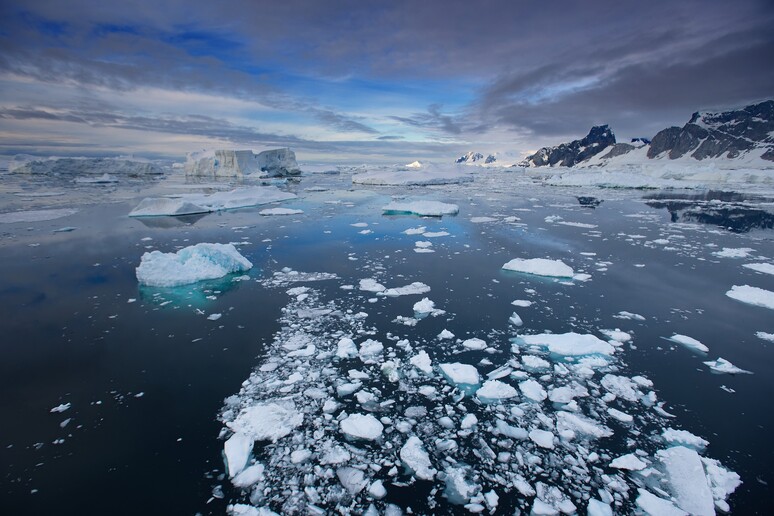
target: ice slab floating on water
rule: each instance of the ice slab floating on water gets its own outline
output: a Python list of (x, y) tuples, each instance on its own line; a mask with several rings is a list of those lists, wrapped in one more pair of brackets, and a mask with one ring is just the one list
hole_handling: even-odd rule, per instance
[(713, 361), (708, 361), (702, 362), (706, 365), (713, 371), (718, 373), (729, 374), (752, 374), (751, 371), (744, 370), (736, 366), (727, 360), (722, 358), (719, 358)]
[(227, 469), (229, 476), (233, 478), (244, 469), (247, 464), (250, 454), (252, 451), (254, 439), (246, 434), (240, 432), (236, 432), (228, 439), (224, 442), (224, 453), (226, 460)]
[(573, 277), (574, 273), (573, 269), (560, 260), (554, 260), (538, 258), (534, 259), (524, 259), (516, 258), (503, 265), (502, 269), (541, 276), (567, 278)]
[(304, 214), (303, 210), (284, 208), (270, 208), (259, 211), (259, 215), (266, 216), (278, 216), (293, 215)]
[(419, 200), (415, 201), (394, 201), (383, 207), (382, 209), (384, 213), (397, 213), (414, 214), (422, 216), (429, 216), (440, 217), (444, 215), (453, 215), (459, 213), (459, 208), (456, 204), (444, 203), (439, 201), (425, 200)]
[(615, 351), (615, 347), (591, 334), (580, 334), (573, 332), (562, 334), (549, 334), (527, 335), (519, 337), (519, 339), (530, 345), (534, 345), (547, 348), (549, 352), (563, 356), (578, 356), (595, 354), (608, 355), (612, 355)]
[(497, 402), (506, 399), (512, 398), (517, 396), (517, 392), (515, 388), (510, 385), (498, 380), (486, 380), (481, 387), (476, 393), (476, 395), (482, 402), (486, 403)]
[(639, 508), (643, 510), (646, 514), (654, 516), (688, 516), (688, 513), (678, 508), (670, 501), (656, 496), (645, 489), (639, 488), (636, 503)]
[(163, 253), (159, 250), (143, 254), (140, 265), (136, 268), (136, 275), (139, 282), (145, 285), (157, 287), (172, 287), (206, 280), (219, 278), (231, 273), (247, 271), (252, 268), (252, 263), (239, 253), (233, 244), (206, 243), (200, 243), (180, 250), (175, 253)]
[(342, 432), (351, 437), (366, 440), (374, 440), (380, 437), (384, 427), (375, 417), (369, 414), (352, 414), (340, 422), (340, 428)]
[(740, 286), (734, 285), (730, 290), (726, 292), (726, 296), (745, 303), (770, 309), (774, 309), (774, 292), (759, 288), (747, 285)]
[(669, 482), (669, 488), (676, 501), (678, 507), (693, 515), (700, 516), (711, 516), (715, 514), (713, 497), (705, 471), (700, 457), (696, 451), (682, 446), (677, 446), (664, 450), (660, 450), (656, 454), (664, 468), (666, 477)]
[(232, 431), (246, 435), (254, 440), (275, 442), (279, 439), (291, 433), (294, 429), (302, 424), (304, 417), (302, 413), (296, 410), (292, 403), (280, 402), (271, 402), (267, 403), (260, 403), (247, 407), (241, 411), (234, 421), (227, 425)]
[(469, 171), (455, 165), (441, 166), (421, 162), (418, 166), (408, 165), (396, 168), (385, 168), (354, 174), (351, 181), (355, 184), (361, 184), (387, 186), (404, 186), (413, 185), (420, 186), (427, 185), (450, 184), (472, 182), (473, 178)]
[(78, 212), (78, 209), (65, 208), (61, 209), (31, 210), (5, 213), (0, 214), (0, 223), (38, 222), (52, 220), (69, 216)]
[(667, 340), (669, 340), (680, 344), (690, 349), (705, 353), (709, 352), (709, 348), (699, 341), (691, 337), (679, 334), (675, 334)]
[(428, 452), (426, 451), (422, 442), (417, 436), (410, 436), (400, 451), (400, 457), (404, 464), (413, 471), (415, 476), (420, 479), (427, 480), (433, 480), (437, 471), (432, 466)]
[(444, 363), (439, 366), (445, 377), (452, 383), (456, 385), (475, 386), (479, 385), (479, 374), (476, 368), (472, 365), (459, 363)]
[(283, 201), (298, 197), (292, 193), (284, 192), (273, 186), (240, 188), (225, 192), (219, 192), (211, 194), (194, 194), (182, 195), (174, 197), (144, 198), (128, 216), (132, 217), (170, 216), (213, 212), (223, 210), (242, 208)]
[(774, 264), (766, 263), (753, 263), (749, 264), (744, 264), (743, 267), (763, 273), (767, 274), (774, 275)]

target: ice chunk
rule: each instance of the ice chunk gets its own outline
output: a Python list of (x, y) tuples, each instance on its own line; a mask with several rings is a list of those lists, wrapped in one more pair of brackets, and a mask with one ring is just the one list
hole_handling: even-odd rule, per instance
[(700, 456), (695, 450), (681, 446), (677, 446), (663, 450), (659, 450), (656, 454), (664, 468), (666, 480), (670, 483), (668, 489), (675, 498), (677, 506), (692, 515), (701, 516), (711, 516), (715, 514), (713, 498)]
[(336, 470), (336, 474), (340, 482), (351, 495), (356, 495), (366, 486), (367, 482), (363, 471), (352, 467), (341, 467)]
[(547, 394), (541, 384), (536, 381), (532, 379), (529, 379), (519, 383), (519, 388), (524, 396), (532, 400), (537, 402), (541, 402), (547, 398)]
[(514, 387), (498, 380), (486, 380), (481, 387), (476, 393), (476, 395), (482, 402), (487, 403), (497, 402), (501, 400), (512, 398), (517, 396), (517, 392)]
[(554, 260), (538, 258), (536, 259), (523, 259), (515, 258), (503, 265), (503, 269), (524, 273), (542, 276), (553, 277), (571, 278), (574, 274), (574, 270), (560, 260)]
[(259, 215), (266, 216), (274, 216), (293, 215), (304, 214), (303, 210), (294, 209), (286, 208), (270, 208), (259, 211)]
[(233, 478), (232, 483), (238, 487), (248, 487), (262, 481), (264, 477), (264, 468), (263, 464), (257, 463), (247, 468), (246, 468)]
[(662, 436), (667, 443), (694, 448), (698, 450), (703, 450), (709, 443), (708, 441), (688, 431), (668, 428), (662, 432)]
[(375, 417), (369, 414), (352, 414), (340, 422), (340, 428), (342, 432), (351, 437), (366, 440), (377, 440), (381, 435), (384, 427)]
[(587, 516), (613, 516), (613, 512), (610, 506), (599, 500), (593, 498), (589, 500), (587, 508)]
[(431, 360), (428, 354), (422, 349), (418, 354), (414, 356), (410, 359), (410, 363), (418, 369), (427, 374), (432, 374), (433, 370)]
[(0, 214), (0, 223), (38, 222), (52, 220), (69, 216), (78, 212), (78, 209), (65, 208), (60, 209), (30, 210), (5, 213)]
[(610, 339), (622, 343), (629, 342), (632, 338), (630, 334), (626, 332), (618, 330), (603, 329), (599, 331)]
[(479, 374), (477, 370), (473, 365), (458, 363), (444, 363), (439, 365), (443, 374), (448, 380), (451, 383), (458, 386), (476, 387), (479, 383)]
[(61, 413), (71, 408), (71, 403), (67, 403), (61, 404), (57, 406), (50, 409), (50, 413)]
[(375, 363), (377, 359), (382, 353), (384, 348), (381, 342), (372, 339), (368, 339), (360, 344), (359, 357), (365, 363)]
[(401, 186), (416, 185), (420, 186), (431, 185), (464, 183), (474, 181), (469, 171), (458, 166), (452, 165), (440, 166), (428, 163), (415, 162), (406, 166), (395, 168), (383, 168), (352, 175), (352, 182), (356, 184)]
[(575, 397), (583, 397), (588, 396), (588, 392), (585, 387), (579, 385), (575, 386), (563, 386), (552, 389), (549, 393), (549, 400), (555, 403), (562, 403), (564, 404), (572, 402)]
[(730, 290), (726, 292), (726, 296), (745, 303), (770, 309), (774, 309), (774, 292), (756, 287), (745, 285), (741, 286), (735, 284)]
[(739, 475), (722, 467), (718, 461), (713, 459), (702, 457), (701, 459), (704, 465), (707, 476), (716, 506), (725, 513), (730, 512), (730, 508), (726, 500), (727, 496), (734, 492), (741, 483)]
[(254, 439), (250, 436), (236, 431), (224, 444), (224, 451), (227, 469), (229, 476), (233, 478), (245, 468), (251, 452), (252, 452)]
[(360, 290), (370, 292), (383, 292), (385, 289), (385, 287), (377, 282), (376, 280), (369, 278), (360, 280), (359, 285)]
[(312, 452), (307, 449), (302, 449), (298, 450), (294, 450), (290, 455), (291, 463), (295, 464), (299, 464), (308, 461), (312, 456)]
[(550, 449), (554, 449), (554, 434), (551, 432), (539, 429), (534, 429), (529, 432), (529, 438), (539, 446), (543, 448)]
[(478, 423), (478, 419), (475, 414), (468, 414), (460, 421), (460, 429), (465, 430), (470, 429)]
[(633, 402), (638, 401), (640, 394), (637, 388), (637, 384), (631, 379), (627, 377), (609, 374), (606, 374), (601, 380), (602, 386), (609, 392), (620, 398)]
[(391, 297), (397, 297), (407, 295), (414, 295), (425, 294), (431, 290), (429, 286), (423, 283), (419, 282), (415, 282), (405, 286), (404, 287), (392, 288), (383, 291), (383, 295)]
[(607, 411), (610, 416), (619, 421), (625, 423), (629, 423), (633, 422), (634, 417), (629, 414), (623, 412), (611, 407)]
[(557, 429), (562, 435), (568, 431), (574, 433), (579, 433), (592, 438), (610, 437), (614, 433), (607, 427), (592, 420), (584, 416), (567, 412), (560, 411), (556, 413), (557, 425)]
[(337, 349), (336, 356), (340, 358), (350, 358), (354, 357), (358, 355), (358, 350), (353, 340), (349, 338), (343, 338), (338, 341), (337, 345)]
[(634, 454), (628, 454), (619, 457), (610, 462), (610, 466), (614, 468), (627, 470), (634, 471), (639, 471), (645, 468), (648, 465), (640, 459)]
[(443, 330), (443, 331), (439, 333), (437, 337), (442, 340), (445, 340), (452, 339), (456, 336), (454, 334), (446, 329)]
[(767, 333), (762, 331), (758, 331), (755, 335), (759, 338), (767, 341), (774, 342), (774, 333)]
[(400, 451), (400, 457), (404, 464), (413, 471), (417, 478), (425, 480), (433, 480), (437, 471), (433, 468), (428, 454), (421, 440), (415, 436), (410, 436)]
[(680, 344), (690, 349), (705, 353), (709, 352), (709, 348), (699, 341), (691, 337), (679, 334), (675, 334), (667, 340), (669, 340)]
[(259, 403), (242, 409), (234, 421), (226, 424), (232, 430), (249, 436), (254, 440), (269, 440), (274, 442), (291, 433), (294, 429), (302, 424), (304, 417), (302, 413), (298, 412), (293, 404), (288, 402), (270, 402), (266, 403)]
[(439, 201), (425, 200), (419, 200), (415, 201), (394, 201), (383, 207), (382, 209), (385, 214), (400, 213), (411, 213), (422, 216), (434, 216), (439, 217), (445, 215), (453, 215), (459, 213), (459, 207), (455, 204), (444, 203)]
[(226, 192), (218, 192), (211, 194), (196, 194), (182, 195), (172, 198), (144, 198), (128, 216), (132, 217), (143, 217), (177, 215), (204, 213), (241, 208), (283, 201), (296, 198), (294, 194), (282, 191), (272, 186), (241, 188)]
[(639, 508), (643, 510), (646, 514), (654, 516), (688, 516), (688, 513), (676, 507), (672, 502), (656, 496), (644, 489), (639, 488), (636, 503)]
[(461, 505), (469, 502), (471, 498), (480, 490), (480, 486), (469, 479), (470, 473), (470, 468), (457, 466), (458, 467), (449, 467), (444, 471), (445, 475), (444, 481), (445, 485), (444, 494), (450, 503)]
[(369, 496), (375, 499), (381, 499), (383, 498), (388, 494), (381, 480), (376, 480), (369, 486), (368, 490)]
[(532, 301), (526, 300), (515, 300), (510, 303), (514, 306), (521, 307), (529, 307), (533, 304)]
[(702, 362), (715, 372), (719, 373), (728, 374), (752, 374), (752, 372), (739, 368), (727, 360), (722, 358), (719, 358), (713, 361), (708, 361)]
[(414, 312), (418, 314), (428, 314), (433, 312), (435, 308), (434, 302), (425, 297), (420, 301), (414, 304), (413, 307)]
[(481, 339), (477, 338), (466, 339), (462, 344), (462, 346), (468, 349), (473, 350), (481, 350), (486, 349), (487, 345), (485, 341)]
[(515, 312), (514, 311), (509, 319), (509, 323), (514, 325), (515, 326), (519, 327), (523, 325), (523, 321), (519, 315)]
[(724, 247), (721, 251), (718, 251), (711, 253), (715, 256), (723, 258), (747, 258), (751, 252), (755, 252), (755, 249), (749, 248), (728, 248)]
[(615, 348), (610, 344), (590, 334), (580, 334), (573, 332), (561, 334), (549, 334), (527, 335), (519, 337), (527, 344), (545, 347), (552, 353), (563, 356), (577, 356), (595, 354), (611, 355), (615, 352)]
[(520, 358), (526, 369), (535, 371), (547, 369), (551, 366), (549, 362), (539, 357), (532, 355), (525, 355)]
[(752, 263), (748, 264), (744, 264), (743, 267), (763, 273), (768, 274), (774, 275), (774, 264), (766, 263)]
[(179, 250), (175, 253), (164, 253), (157, 251), (146, 253), (142, 256), (140, 265), (136, 268), (136, 276), (141, 284), (158, 287), (172, 287), (209, 279), (219, 278), (231, 273), (246, 271), (252, 268), (252, 263), (239, 253), (233, 244), (202, 243)]

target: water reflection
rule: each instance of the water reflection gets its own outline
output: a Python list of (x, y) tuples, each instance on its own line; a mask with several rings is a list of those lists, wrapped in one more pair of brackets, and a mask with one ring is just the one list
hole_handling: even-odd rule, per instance
[(774, 214), (771, 207), (763, 207), (761, 203), (771, 203), (774, 199), (752, 195), (748, 195), (736, 192), (710, 191), (698, 194), (680, 194), (671, 192), (654, 194), (645, 197), (647, 206), (659, 209), (668, 209), (672, 222), (690, 222), (714, 225), (736, 233), (744, 233), (756, 229), (774, 229)]

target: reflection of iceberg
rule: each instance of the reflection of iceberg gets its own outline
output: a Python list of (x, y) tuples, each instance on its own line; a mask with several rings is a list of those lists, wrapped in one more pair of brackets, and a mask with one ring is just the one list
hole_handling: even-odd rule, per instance
[(156, 287), (139, 284), (138, 296), (143, 302), (163, 306), (169, 305), (180, 306), (203, 307), (218, 296), (222, 296), (226, 293), (238, 289), (242, 276), (235, 274), (230, 274), (221, 278), (173, 287)]
[(294, 194), (282, 191), (275, 187), (253, 187), (237, 189), (226, 192), (219, 192), (211, 194), (189, 194), (172, 197), (152, 198), (145, 198), (140, 203), (128, 216), (134, 217), (173, 216), (210, 212), (248, 207), (277, 202), (297, 198)]
[(206, 213), (199, 213), (197, 214), (193, 214), (177, 216), (142, 217), (137, 218), (142, 224), (149, 228), (154, 228), (167, 229), (176, 227), (193, 225), (208, 214)]
[(648, 205), (654, 208), (667, 209), (670, 214), (672, 222), (694, 222), (719, 226), (733, 232), (740, 233), (748, 232), (754, 229), (769, 229), (774, 228), (774, 213), (758, 207), (751, 206), (749, 202), (771, 202), (771, 199), (747, 196), (733, 192), (722, 192), (711, 191), (700, 195), (680, 195), (672, 193), (667, 195), (659, 194), (646, 197)]

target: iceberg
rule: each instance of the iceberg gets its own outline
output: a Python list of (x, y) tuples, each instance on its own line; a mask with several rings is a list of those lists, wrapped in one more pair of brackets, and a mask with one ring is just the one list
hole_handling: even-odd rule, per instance
[(352, 183), (357, 184), (384, 186), (417, 186), (464, 183), (474, 181), (471, 173), (460, 166), (446, 166), (442, 167), (431, 164), (423, 164), (416, 161), (403, 167), (393, 168), (381, 168), (352, 175)]
[(400, 450), (400, 458), (407, 467), (412, 470), (417, 478), (425, 480), (433, 480), (438, 470), (432, 468), (431, 462), (428, 454), (421, 440), (415, 436), (411, 436)]
[(372, 441), (378, 439), (381, 435), (384, 427), (375, 417), (369, 414), (351, 414), (340, 422), (340, 428), (343, 433), (354, 438)]
[(157, 287), (173, 287), (200, 281), (219, 278), (231, 273), (242, 272), (252, 268), (252, 263), (239, 253), (233, 244), (202, 243), (179, 250), (175, 253), (163, 253), (159, 251), (145, 252), (141, 258), (141, 262), (136, 271), (136, 276), (140, 284)]
[(510, 261), (503, 265), (502, 269), (518, 272), (541, 276), (552, 277), (569, 278), (573, 277), (574, 273), (573, 269), (560, 260), (554, 260), (538, 258), (534, 259), (521, 259), (517, 258)]
[(459, 363), (444, 363), (439, 366), (443, 374), (449, 381), (451, 383), (461, 388), (465, 387), (474, 388), (479, 384), (479, 374), (476, 368), (472, 365)]
[(246, 435), (254, 440), (269, 441), (275, 442), (291, 433), (294, 429), (302, 424), (304, 417), (302, 413), (298, 411), (292, 403), (270, 402), (266, 403), (260, 403), (244, 408), (233, 422), (227, 423), (228, 427), (235, 432)]
[(265, 177), (297, 176), (301, 174), (294, 152), (288, 148), (269, 150), (254, 154), (252, 150), (214, 150), (189, 153), (184, 168), (187, 176), (204, 177), (242, 177), (253, 174)]
[(225, 192), (218, 192), (211, 194), (194, 194), (180, 195), (173, 197), (145, 198), (130, 212), (129, 217), (140, 217), (171, 216), (213, 212), (217, 211), (249, 207), (278, 202), (296, 198), (295, 194), (284, 192), (273, 186), (239, 188)]
[(751, 371), (744, 370), (736, 366), (727, 360), (719, 357), (719, 358), (713, 361), (708, 361), (702, 362), (706, 365), (713, 371), (717, 373), (728, 374), (752, 374)]
[(727, 296), (738, 301), (757, 306), (774, 309), (774, 292), (759, 288), (746, 285), (741, 286), (735, 285), (730, 290), (726, 292), (726, 297)]
[(562, 334), (547, 334), (527, 335), (518, 337), (527, 344), (539, 346), (547, 348), (549, 352), (557, 355), (566, 356), (578, 356), (595, 354), (612, 355), (615, 351), (615, 347), (591, 334), (580, 334), (573, 332)]
[(57, 158), (53, 157), (45, 159), (34, 159), (26, 161), (14, 162), (9, 163), (9, 172), (16, 174), (49, 175), (78, 177), (83, 176), (96, 176), (117, 175), (131, 177), (139, 177), (158, 176), (163, 174), (162, 168), (151, 162), (143, 160), (122, 158)]
[(517, 396), (517, 392), (514, 387), (498, 380), (488, 380), (483, 383), (481, 388), (477, 391), (476, 395), (482, 402), (486, 403), (497, 402), (506, 399), (512, 398)]
[(698, 351), (702, 353), (707, 353), (709, 350), (709, 348), (699, 341), (691, 337), (679, 334), (673, 334), (668, 340), (678, 343), (690, 349)]
[(700, 457), (696, 451), (682, 446), (676, 446), (665, 450), (659, 450), (656, 454), (664, 469), (666, 478), (670, 484), (668, 488), (675, 499), (678, 507), (692, 515), (701, 516), (715, 516), (713, 497), (707, 477)]
[(444, 215), (454, 215), (458, 213), (459, 209), (458, 205), (449, 203), (444, 203), (439, 201), (427, 200), (416, 200), (414, 201), (393, 201), (382, 208), (384, 214), (415, 214), (421, 216), (429, 216), (440, 217)]

